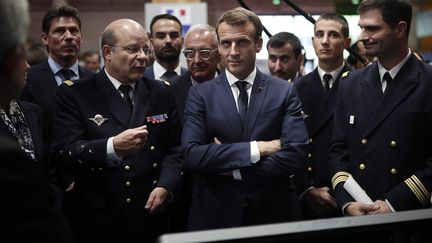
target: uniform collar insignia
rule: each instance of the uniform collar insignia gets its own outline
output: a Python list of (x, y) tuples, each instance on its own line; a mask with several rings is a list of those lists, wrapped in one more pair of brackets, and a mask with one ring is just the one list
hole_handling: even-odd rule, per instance
[(99, 126), (103, 124), (104, 122), (108, 120), (108, 118), (101, 117), (103, 116), (99, 114), (97, 114), (92, 118), (87, 118), (92, 121)]

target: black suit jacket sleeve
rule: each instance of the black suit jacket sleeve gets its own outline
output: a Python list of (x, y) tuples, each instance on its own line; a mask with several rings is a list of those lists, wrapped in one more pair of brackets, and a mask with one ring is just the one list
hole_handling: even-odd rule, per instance
[(0, 202), (0, 233), (3, 239), (10, 239), (14, 242), (72, 242), (73, 239), (71, 231), (55, 202), (55, 195), (40, 167), (36, 164), (21, 151), (17, 144), (0, 136), (0, 191), (5, 197)]

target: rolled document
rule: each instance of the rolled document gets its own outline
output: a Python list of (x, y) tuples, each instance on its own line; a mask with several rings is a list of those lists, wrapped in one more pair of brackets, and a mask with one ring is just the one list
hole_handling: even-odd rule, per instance
[(358, 202), (369, 204), (373, 204), (373, 202), (370, 198), (366, 193), (354, 179), (351, 175), (350, 175), (346, 181), (343, 186), (348, 193)]

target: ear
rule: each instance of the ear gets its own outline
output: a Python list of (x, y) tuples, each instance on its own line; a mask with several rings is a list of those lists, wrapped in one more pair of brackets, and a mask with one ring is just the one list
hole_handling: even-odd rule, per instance
[(403, 36), (408, 36), (407, 32), (408, 26), (406, 22), (405, 21), (401, 21), (397, 24), (396, 29), (398, 39), (399, 38), (405, 37)]
[(263, 42), (263, 40), (261, 36), (258, 40), (257, 38), (255, 45), (256, 43), (256, 53), (259, 53), (261, 51)]
[(107, 62), (112, 60), (112, 47), (108, 46), (109, 45), (104, 45), (102, 48), (102, 55), (106, 63)]
[(41, 35), (41, 43), (46, 46), (48, 46), (48, 36), (47, 34), (43, 32)]
[(346, 39), (345, 37), (345, 49), (350, 47), (351, 43), (351, 37), (347, 37)]

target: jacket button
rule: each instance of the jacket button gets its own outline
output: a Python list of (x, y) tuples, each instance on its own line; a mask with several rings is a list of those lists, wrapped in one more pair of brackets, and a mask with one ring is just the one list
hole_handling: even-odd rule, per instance
[(127, 165), (123, 168), (128, 171), (129, 169), (130, 171), (130, 166), (128, 165)]
[(312, 143), (313, 141), (313, 139), (311, 138), (309, 138), (309, 143)]
[(364, 170), (366, 168), (365, 163), (364, 165), (363, 163), (359, 165), (359, 169), (362, 170)]
[(308, 155), (309, 160), (310, 159), (312, 158), (312, 154), (310, 152)]
[(155, 147), (154, 146), (150, 146), (150, 151), (154, 151), (155, 149)]
[(158, 164), (156, 163), (154, 163), (152, 167), (155, 168), (157, 168)]
[(153, 185), (157, 185), (157, 182), (159, 181), (155, 180), (153, 181)]
[(393, 140), (393, 141), (390, 142), (390, 146), (392, 147), (396, 147), (397, 146), (397, 142)]
[(361, 143), (365, 145), (366, 143), (367, 145), (368, 140), (365, 138), (364, 137), (361, 141)]
[(131, 201), (131, 199), (130, 198), (126, 198), (126, 203), (130, 203)]
[(397, 170), (394, 168), (392, 168), (390, 172), (392, 173), (390, 174), (396, 175), (397, 174)]
[(131, 184), (131, 182), (130, 181), (126, 181), (125, 184), (128, 188)]
[(311, 172), (312, 171), (312, 167), (309, 166), (307, 169), (307, 171)]

